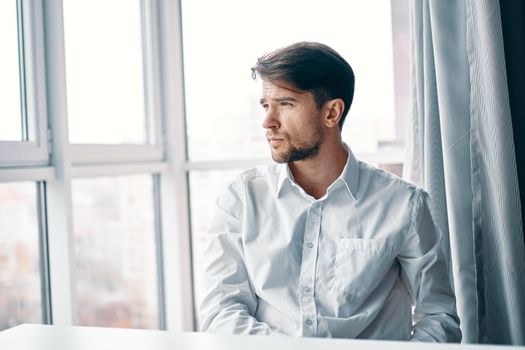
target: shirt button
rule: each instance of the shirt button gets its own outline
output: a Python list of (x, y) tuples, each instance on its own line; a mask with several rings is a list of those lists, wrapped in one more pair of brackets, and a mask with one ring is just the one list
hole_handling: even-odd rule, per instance
[(313, 324), (312, 320), (311, 319), (307, 319), (306, 322), (307, 325), (310, 326)]
[(304, 290), (305, 293), (308, 293), (312, 290), (308, 287), (305, 287)]
[(311, 249), (312, 247), (313, 249), (313, 244), (312, 243), (308, 243), (307, 246), (307, 247)]

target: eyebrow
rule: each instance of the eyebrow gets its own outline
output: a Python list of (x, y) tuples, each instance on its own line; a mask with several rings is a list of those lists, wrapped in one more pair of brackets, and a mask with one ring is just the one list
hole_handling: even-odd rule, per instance
[[(284, 97), (271, 98), (272, 101), (277, 102), (295, 102), (299, 101), (297, 99), (293, 97), (286, 96)], [(261, 98), (260, 100), (260, 104), (262, 104), (266, 103), (266, 98)]]

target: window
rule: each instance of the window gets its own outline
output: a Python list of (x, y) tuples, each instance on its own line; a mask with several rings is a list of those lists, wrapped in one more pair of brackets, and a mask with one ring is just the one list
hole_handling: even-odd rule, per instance
[(143, 51), (140, 1), (118, 0), (107, 1), (103, 0), (85, 1), (65, 0), (64, 5), (64, 24), (69, 130), (69, 138), (72, 143), (99, 144), (144, 144), (148, 142), (148, 126), (146, 117)]
[(153, 174), (158, 171), (165, 171), (164, 148), (160, 134), (161, 119), (158, 98), (158, 50), (154, 51), (157, 30), (155, 17), (157, 12), (154, 2), (121, 0), (80, 2), (65, 0), (63, 4), (65, 76), (67, 106), (58, 122), (69, 127), (62, 135), (62, 148), (70, 151), (69, 163), (62, 164), (69, 173), (64, 193), (70, 196), (70, 203), (66, 202), (66, 210), (70, 209), (73, 216), (68, 228), (72, 231), (73, 258), (74, 264), (71, 268), (73, 311), (72, 323), (81, 325), (159, 329), (165, 327), (163, 306), (164, 302), (159, 216), (161, 210), (158, 197), (158, 182)]
[[(267, 2), (255, 10), (251, 4), (232, 1), (183, 1), (183, 25), (189, 157), (191, 161), (267, 157), (268, 151), (261, 125), (264, 114), (258, 103), (260, 86), (250, 78), (250, 69), (258, 57), (281, 46), (303, 40), (320, 41), (333, 47), (351, 63), (356, 75), (356, 88), (354, 101), (343, 129), (343, 137), (357, 153), (369, 153), (377, 151), (383, 142), (397, 141), (394, 94), (394, 76), (390, 1), (385, 0), (368, 4), (361, 1), (327, 1), (322, 6), (337, 9), (328, 16), (319, 16), (318, 3), (297, 1), (274, 1)], [(286, 23), (286, 29), (281, 25), (268, 25), (268, 21), (275, 23)]]
[(105, 0), (85, 1), (65, 0), (63, 9), (64, 29), (64, 44), (68, 129), (68, 140), (72, 145), (72, 159), (75, 164), (120, 162), (125, 161), (158, 161), (163, 159), (164, 154), (162, 145), (159, 97), (159, 52), (156, 48), (158, 40), (155, 16), (155, 3), (151, 1)]
[(35, 55), (36, 43), (40, 41), (42, 33), (35, 30), (40, 23), (35, 14), (35, 7), (28, 2), (20, 1), (3, 1), (0, 5), (0, 45), (2, 52), (0, 60), (0, 112), (2, 127), (0, 131), (0, 166), (22, 166), (34, 164), (48, 165), (46, 109), (45, 102), (42, 98), (42, 89), (44, 82), (45, 72), (39, 68), (43, 67), (43, 56)]
[(0, 57), (0, 75), (2, 78), (0, 81), (0, 114), (2, 117), (2, 127), (0, 130), (0, 141), (23, 141), (23, 128), (20, 98), (21, 93), (20, 88), (20, 77), (18, 47), (17, 3), (14, 1), (2, 1), (0, 4), (0, 45), (3, 53)]
[[(1, 1), (0, 6), (0, 45), (2, 52), (0, 61), (0, 209), (0, 330), (22, 323), (46, 323), (50, 322), (47, 261), (47, 249), (45, 215), (45, 186), (42, 181), (52, 172), (46, 167), (48, 163), (47, 140), (47, 128), (45, 105), (40, 98), (40, 89), (45, 72), (35, 69), (42, 65), (43, 59), (33, 54), (40, 35), (33, 30), (39, 23), (35, 16), (35, 8), (25, 1)], [(36, 169), (30, 175), (22, 169), (27, 166), (32, 166)]]
[(39, 215), (37, 187), (33, 182), (14, 182), (12, 183), (0, 183), (0, 264), (2, 271), (0, 279), (0, 330), (24, 323), (41, 323), (45, 321), (43, 292), (42, 287), (41, 263), (39, 231)]
[(159, 314), (156, 233), (153, 178), (147, 175), (124, 176), (77, 179), (72, 181), (73, 210), (75, 257), (75, 279), (79, 325), (142, 328), (159, 328)]
[(329, 0), (323, 2), (323, 7), (334, 9), (329, 16), (319, 16), (319, 2), (269, 0), (255, 9), (249, 2), (229, 1), (183, 0), (182, 5), (188, 158), (192, 220), (192, 236), (195, 294), (199, 300), (200, 265), (204, 236), (210, 219), (213, 201), (238, 169), (270, 161), (270, 155), (261, 124), (265, 113), (259, 105), (261, 83), (251, 80), (250, 69), (261, 55), (297, 41), (319, 41), (332, 47), (350, 62), (356, 75), (356, 89), (353, 103), (343, 128), (343, 140), (348, 143), (358, 158), (401, 175), (404, 150), (404, 119), (407, 111), (408, 89), (401, 91), (408, 81), (408, 64), (406, 60), (408, 17), (408, 2), (384, 0), (371, 3), (356, 0), (348, 1)]
[[(2, 253), (0, 257), (0, 328), (7, 328), (22, 322), (32, 322), (163, 329), (169, 324), (176, 329), (190, 330), (191, 315), (177, 316), (184, 308), (181, 295), (190, 295), (190, 274), (185, 284), (171, 277), (184, 268), (190, 269), (189, 258), (183, 263), (171, 235), (184, 236), (177, 231), (178, 221), (170, 214), (178, 211), (177, 202), (161, 201), (161, 185), (173, 189), (162, 193), (167, 198), (178, 198), (179, 181), (186, 174), (174, 175), (164, 140), (168, 133), (162, 126), (161, 95), (164, 91), (160, 75), (161, 7), (171, 4), (145, 0), (72, 1), (68, 0), (32, 1), (20, 0), (0, 3), (0, 42), (2, 46), (0, 90), (12, 93), (0, 96), (0, 115), (7, 118), (0, 132), (0, 244)], [(176, 260), (174, 265), (163, 267), (164, 255)], [(170, 299), (175, 311), (166, 312), (165, 299)], [(164, 292), (165, 281), (170, 279), (168, 298)], [(172, 244), (164, 248), (161, 243), (168, 236)], [(173, 70), (173, 64), (166, 63), (166, 70)]]

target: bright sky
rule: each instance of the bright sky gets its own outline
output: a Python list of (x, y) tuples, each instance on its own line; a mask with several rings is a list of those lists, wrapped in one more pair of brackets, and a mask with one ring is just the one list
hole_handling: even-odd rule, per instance
[[(320, 41), (334, 48), (350, 62), (356, 75), (356, 91), (353, 105), (344, 128), (343, 138), (358, 152), (370, 152), (376, 150), (378, 141), (394, 137), (394, 92), (390, 1), (334, 0), (313, 1), (299, 0), (267, 0), (263, 2), (240, 0), (182, 0), (187, 118), (190, 155), (193, 160), (253, 157), (261, 158), (264, 133), (260, 125), (263, 115), (258, 103), (260, 86), (251, 80), (250, 68), (258, 57), (267, 52), (300, 40)], [(146, 141), (146, 127), (139, 1), (119, 0), (94, 0), (87, 2), (64, 0), (67, 89), (70, 140), (75, 143), (142, 143)], [(2, 124), (0, 140), (20, 138), (20, 112), (16, 47), (16, 10), (14, 1), (0, 1), (0, 44), (4, 54), (0, 55), (0, 113)]]
[(0, 59), (0, 140), (7, 141), (20, 141), (22, 137), (20, 115), (21, 115), (20, 104), (20, 92), (18, 62), (18, 53), (17, 12), (15, 1), (0, 1), (0, 46), (1, 50)]
[[(378, 139), (392, 138), (394, 134), (394, 96), (392, 39), (390, 1), (334, 0), (313, 1), (295, 0), (268, 0), (254, 5), (254, 1), (230, 0), (221, 1), (199, 0), (182, 1), (185, 60), (187, 111), (190, 146), (190, 156), (197, 158), (221, 158), (237, 152), (239, 156), (249, 156), (235, 149), (235, 145), (248, 143), (241, 135), (246, 135), (246, 118), (262, 119), (262, 111), (258, 106), (260, 86), (250, 79), (250, 68), (259, 56), (280, 47), (302, 40), (319, 41), (331, 46), (350, 62), (356, 75), (356, 91), (353, 105), (344, 128), (344, 138), (359, 151), (375, 151)], [(207, 140), (215, 140), (225, 152), (209, 147), (200, 147)], [(220, 138), (221, 133), (229, 134), (229, 138)], [(254, 109), (259, 115), (253, 117)], [(258, 121), (254, 126), (260, 128)]]

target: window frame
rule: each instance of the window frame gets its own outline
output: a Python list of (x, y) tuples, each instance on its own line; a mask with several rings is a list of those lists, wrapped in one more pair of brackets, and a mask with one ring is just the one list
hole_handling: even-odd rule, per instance
[[(167, 328), (165, 301), (163, 247), (163, 242), (160, 205), (160, 181), (161, 173), (156, 172), (140, 165), (138, 167), (130, 166), (119, 167), (103, 165), (93, 166), (89, 166), (74, 175), (70, 176), (69, 186), (71, 191), (71, 181), (78, 179), (127, 176), (141, 175), (150, 177), (152, 186), (151, 191), (152, 198), (151, 207), (154, 217), (153, 227), (151, 227), (153, 234), (153, 239), (155, 246), (155, 269), (157, 296), (156, 304), (158, 308), (157, 323), (157, 328), (150, 329), (166, 330)], [(72, 325), (79, 325), (78, 321), (76, 317), (79, 315), (76, 306), (78, 305), (77, 301), (76, 282), (73, 276), (69, 282), (73, 284), (71, 293), (74, 306), (71, 308), (72, 316), (71, 314)], [(71, 229), (70, 233), (71, 244), (75, 244), (74, 230)], [(74, 251), (69, 255), (74, 267), (75, 262)], [(156, 169), (165, 170), (166, 168), (157, 164)], [(71, 214), (73, 209), (71, 205)], [(98, 325), (89, 325), (95, 327)]]
[(13, 180), (3, 180), (0, 176), (0, 183), (33, 183), (35, 190), (34, 204), (36, 205), (36, 211), (37, 231), (35, 235), (37, 254), (40, 290), (40, 302), (41, 308), (40, 312), (42, 324), (52, 324), (51, 296), (49, 273), (49, 258), (47, 242), (47, 236), (45, 190), (45, 181), (38, 180), (43, 176), (36, 176), (27, 176)]
[(44, 40), (42, 29), (43, 21), (41, 4), (39, 1), (17, 0), (18, 17), (19, 69), (22, 110), (21, 120), (24, 127), (22, 134), (28, 141), (0, 141), (0, 167), (41, 166), (49, 164), (48, 138), (47, 116), (45, 63), (44, 56), (40, 54), (43, 50)]
[(38, 58), (31, 72), (26, 79), (27, 87), (36, 90), (33, 103), (39, 108), (34, 112), (38, 117), (33, 126), (38, 129), (37, 142), (0, 142), (0, 182), (34, 181), (39, 183), (39, 222), (41, 253), (41, 269), (43, 301), (42, 311), (46, 322), (57, 325), (74, 325), (77, 305), (75, 300), (72, 222), (71, 180), (80, 177), (125, 175), (148, 173), (155, 178), (155, 203), (159, 305), (159, 324), (161, 329), (193, 331), (191, 263), (189, 252), (189, 214), (187, 204), (187, 179), (183, 167), (185, 156), (185, 144), (183, 127), (184, 103), (181, 74), (182, 56), (179, 23), (180, 6), (178, 1), (142, 0), (143, 32), (148, 34), (144, 51), (148, 64), (145, 68), (146, 99), (148, 138), (152, 143), (141, 145), (93, 145), (71, 144), (68, 139), (63, 12), (62, 0), (20, 0), (24, 6), (24, 23), (31, 23), (31, 43), (26, 39), (26, 55)]
[[(69, 143), (71, 161), (75, 165), (81, 165), (99, 163), (146, 162), (161, 161), (165, 160), (165, 151), (164, 138), (162, 133), (163, 125), (161, 116), (160, 83), (160, 53), (158, 25), (159, 15), (155, 1), (140, 0), (141, 17), (142, 48), (145, 100), (146, 136), (147, 142), (143, 144), (85, 144)], [(64, 27), (62, 26), (62, 32), (58, 34), (64, 37)]]
[[(149, 174), (156, 179), (160, 177), (163, 188), (175, 181), (168, 179), (170, 171), (176, 166), (166, 161), (163, 128), (164, 111), (161, 96), (163, 92), (159, 73), (160, 65), (160, 53), (159, 46), (161, 13), (157, 2), (142, 0), (143, 32), (148, 33), (148, 38), (144, 39), (148, 46), (143, 54), (149, 55), (145, 83), (147, 116), (151, 118), (148, 124), (154, 123), (154, 127), (149, 129), (149, 139), (153, 138), (154, 144), (134, 145), (71, 144), (68, 138), (66, 96), (65, 62), (63, 15), (62, 0), (50, 0), (45, 2), (46, 24), (46, 55), (57, 59), (47, 61), (48, 76), (54, 77), (48, 86), (53, 153), (53, 167), (57, 175), (47, 183), (48, 191), (48, 219), (50, 228), (49, 245), (51, 252), (51, 289), (53, 316), (53, 324), (73, 325), (77, 323), (75, 319), (77, 306), (74, 282), (73, 235), (71, 181), (76, 178), (124, 175), (143, 173)], [(171, 281), (169, 290), (175, 290), (175, 297), (165, 290), (166, 280), (173, 280), (171, 270), (179, 270), (179, 266), (189, 268), (189, 259), (180, 258), (178, 237), (173, 237), (173, 229), (178, 229), (179, 224), (172, 218), (173, 212), (181, 211), (177, 208), (178, 203), (160, 201), (157, 188), (155, 192), (156, 240), (157, 244), (165, 244), (157, 247), (157, 264), (158, 276), (159, 306), (159, 329), (192, 330), (188, 322), (180, 321), (164, 306), (177, 296), (177, 290), (182, 289), (179, 274), (175, 274), (176, 281)], [(162, 264), (166, 256), (175, 261), (174, 267)], [(169, 197), (180, 198), (176, 192)], [(185, 285), (191, 287), (188, 281)]]
[(37, 208), (38, 218), (39, 238), (38, 236), (39, 244), (39, 265), (41, 286), (42, 314), (42, 319), (44, 324), (52, 324), (51, 290), (50, 285), (49, 255), (48, 240), (47, 214), (46, 191), (46, 184), (42, 181), (36, 182), (37, 190)]

